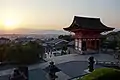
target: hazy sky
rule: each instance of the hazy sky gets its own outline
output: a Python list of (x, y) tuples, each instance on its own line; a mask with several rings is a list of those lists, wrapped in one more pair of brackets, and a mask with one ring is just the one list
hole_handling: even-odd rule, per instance
[[(0, 0), (0, 28), (1, 30), (4, 29), (5, 24), (6, 25), (10, 27), (9, 25), (16, 26), (18, 26), (15, 28), (27, 28), (32, 29), (30, 28), (39, 29), (58, 29), (56, 30), (61, 29), (61, 31), (63, 27), (68, 27), (71, 23), (75, 15), (84, 16), (100, 17), (105, 25), (118, 28), (120, 27), (120, 0)], [(10, 20), (10, 24), (9, 22)]]

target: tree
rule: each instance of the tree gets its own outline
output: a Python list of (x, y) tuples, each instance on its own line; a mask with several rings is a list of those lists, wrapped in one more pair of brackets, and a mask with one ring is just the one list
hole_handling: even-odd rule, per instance
[[(101, 39), (102, 46), (101, 44), (102, 47), (107, 46), (109, 48), (114, 50), (114, 53), (116, 51), (116, 47), (119, 47), (120, 37), (120, 32), (110, 32), (109, 34), (105, 35), (103, 35), (101, 36), (102, 40)], [(106, 45), (106, 43), (107, 43), (107, 44)]]
[(74, 39), (72, 35), (59, 35), (58, 37), (59, 39), (63, 39), (69, 41), (75, 40)]
[(44, 48), (42, 46), (35, 42), (29, 42), (27, 43), (23, 45), (24, 44), (18, 44), (20, 43), (12, 45), (7, 51), (7, 55), (8, 61), (11, 61), (19, 63), (28, 64), (34, 63), (39, 61), (40, 57), (41, 59), (44, 53)]
[(7, 51), (10, 45), (11, 44), (1, 44), (0, 47), (0, 62), (2, 62), (6, 61), (7, 57)]

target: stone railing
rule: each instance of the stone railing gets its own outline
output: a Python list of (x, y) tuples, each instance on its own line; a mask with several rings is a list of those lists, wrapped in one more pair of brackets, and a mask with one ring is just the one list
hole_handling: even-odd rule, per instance
[(116, 66), (120, 67), (120, 61), (116, 62), (108, 61), (96, 61), (96, 65), (97, 64), (105, 66), (109, 66), (108, 67), (110, 66), (112, 67)]

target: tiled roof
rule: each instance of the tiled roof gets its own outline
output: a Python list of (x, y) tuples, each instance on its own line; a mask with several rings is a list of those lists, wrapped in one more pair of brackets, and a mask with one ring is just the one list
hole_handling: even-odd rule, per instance
[(111, 28), (106, 26), (101, 22), (100, 18), (93, 18), (85, 17), (81, 17), (75, 16), (73, 21), (71, 25), (69, 27), (65, 28), (62, 29), (69, 31), (70, 31), (74, 29), (86, 29), (99, 30), (112, 30), (115, 28)]
[(68, 41), (61, 39), (56, 39), (52, 40), (48, 42), (45, 43), (52, 44), (57, 44), (63, 41), (65, 42), (69, 42)]

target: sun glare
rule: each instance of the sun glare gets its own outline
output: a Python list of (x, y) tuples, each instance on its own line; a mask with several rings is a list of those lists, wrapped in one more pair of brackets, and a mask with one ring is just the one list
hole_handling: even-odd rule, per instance
[(4, 21), (4, 25), (6, 30), (12, 30), (18, 28), (17, 24), (18, 26), (18, 22), (16, 20), (8, 19)]

